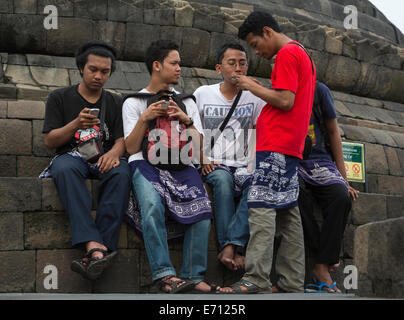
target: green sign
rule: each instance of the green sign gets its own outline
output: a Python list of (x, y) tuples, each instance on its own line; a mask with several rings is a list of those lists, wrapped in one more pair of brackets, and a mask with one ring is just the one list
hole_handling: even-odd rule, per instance
[(364, 144), (360, 143), (342, 142), (343, 155), (344, 159), (345, 167), (347, 175), (347, 180), (351, 182), (356, 182), (365, 183), (365, 177), (366, 173), (365, 168), (365, 151)]

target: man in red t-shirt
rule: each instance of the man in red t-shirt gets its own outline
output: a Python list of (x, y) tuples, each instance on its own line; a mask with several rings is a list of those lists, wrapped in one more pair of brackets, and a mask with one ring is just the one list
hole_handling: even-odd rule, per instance
[[(248, 90), (267, 102), (257, 121), (256, 167), (254, 171), (248, 197), (250, 236), (246, 254), (246, 273), (240, 281), (219, 291), (227, 293), (288, 292), (302, 292), (304, 288), (304, 275), (305, 265), (303, 232), (297, 203), (298, 189), (297, 164), (301, 158), (308, 129), (312, 107), (316, 75), (315, 67), (305, 48), (282, 33), (277, 22), (270, 14), (262, 12), (252, 12), (240, 27), (238, 36), (254, 49), (256, 55), (269, 59), (276, 55), (275, 64), (272, 74), (272, 89), (266, 88), (253, 78), (241, 75), (237, 76), (239, 88)], [(279, 279), (273, 287), (269, 278), (272, 264), (275, 230), (282, 238), (276, 260), (276, 269)]]

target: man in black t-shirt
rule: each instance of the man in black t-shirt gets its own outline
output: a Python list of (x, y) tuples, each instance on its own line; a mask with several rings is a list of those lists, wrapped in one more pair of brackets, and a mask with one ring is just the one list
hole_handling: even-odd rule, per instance
[[(47, 171), (53, 178), (61, 201), (70, 219), (73, 246), (84, 246), (87, 254), (83, 259), (73, 261), (71, 266), (72, 270), (91, 280), (97, 279), (108, 265), (109, 266), (116, 252), (122, 218), (127, 208), (130, 188), (130, 171), (126, 160), (123, 156), (125, 152), (122, 117), (122, 101), (120, 97), (104, 90), (103, 86), (115, 68), (115, 49), (105, 42), (92, 40), (86, 43), (77, 51), (76, 62), (82, 78), (80, 84), (56, 90), (50, 94), (47, 103), (43, 130), (46, 146), (51, 149), (56, 149), (57, 156), (53, 159)], [(100, 137), (104, 152), (94, 158), (85, 156), (83, 150), (77, 148), (80, 142), (94, 136)], [(91, 215), (91, 199), (84, 180), (89, 177), (99, 178), (98, 201), (98, 208), (95, 222)], [(88, 112), (94, 108), (99, 108), (99, 116)]]

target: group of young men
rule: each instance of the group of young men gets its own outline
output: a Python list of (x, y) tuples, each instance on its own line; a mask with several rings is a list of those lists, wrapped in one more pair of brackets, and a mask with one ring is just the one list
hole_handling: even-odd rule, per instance
[[(305, 272), (304, 235), (319, 253), (313, 273), (316, 289), (339, 292), (329, 273), (338, 266), (340, 246), (351, 202), (359, 194), (347, 184), (342, 156), (341, 143), (331, 95), (325, 85), (317, 83), (319, 103), (327, 132), (323, 132), (312, 111), (316, 85), (316, 70), (313, 62), (303, 46), (284, 35), (271, 14), (253, 11), (239, 28), (239, 38), (246, 41), (256, 54), (266, 59), (276, 58), (271, 77), (272, 89), (265, 87), (254, 78), (247, 76), (248, 60), (245, 48), (237, 43), (224, 44), (217, 55), (216, 70), (224, 80), (217, 84), (201, 86), (192, 95), (182, 95), (171, 87), (179, 82), (181, 70), (179, 46), (168, 40), (154, 41), (146, 51), (145, 62), (151, 77), (148, 85), (137, 94), (123, 98), (104, 90), (103, 86), (115, 68), (115, 48), (102, 41), (89, 41), (78, 50), (76, 60), (82, 79), (80, 84), (53, 91), (48, 98), (43, 132), (46, 146), (57, 150), (57, 155), (41, 176), (53, 178), (61, 201), (70, 218), (73, 245), (84, 247), (86, 254), (83, 258), (72, 262), (71, 269), (89, 280), (97, 280), (113, 260), (116, 253), (121, 221), (127, 209), (129, 194), (132, 189), (140, 211), (142, 235), (154, 282), (161, 291), (169, 293), (191, 292), (211, 293), (303, 292)], [(147, 145), (152, 138), (152, 128), (168, 119), (173, 122), (178, 134), (187, 133), (194, 162), (175, 169), (156, 167), (148, 157)], [(243, 279), (228, 287), (220, 287), (206, 282), (208, 239), (213, 215), (215, 223), (219, 250), (218, 258), (229, 270), (245, 270)], [(167, 241), (167, 218), (184, 226), (183, 255), (182, 265), (178, 276), (171, 261)], [(99, 178), (100, 182), (97, 214), (95, 220), (91, 217), (91, 199), (84, 181), (89, 177)], [(312, 213), (312, 202), (306, 197), (309, 193), (318, 200), (323, 211), (324, 221), (321, 231), (315, 223)], [(279, 280), (273, 286), (270, 280), (275, 235), (281, 236), (275, 267)], [(308, 131), (313, 143), (313, 149), (309, 159), (301, 160)], [(212, 188), (213, 204), (209, 200), (204, 183)], [(306, 200), (299, 198), (299, 175), (301, 187)], [(167, 93), (156, 100), (150, 99), (160, 92)], [(298, 201), (303, 209), (299, 212)]]

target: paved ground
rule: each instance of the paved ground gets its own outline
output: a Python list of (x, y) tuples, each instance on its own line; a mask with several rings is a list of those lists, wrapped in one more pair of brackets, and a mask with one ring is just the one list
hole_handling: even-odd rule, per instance
[(271, 294), (237, 295), (224, 295), (214, 294), (210, 295), (198, 294), (178, 294), (174, 295), (164, 294), (51, 294), (29, 293), (14, 293), (12, 294), (0, 294), (0, 300), (147, 300), (151, 301), (156, 300), (189, 300), (193, 301), (206, 300), (228, 301), (241, 300), (247, 301), (250, 300), (361, 300), (365, 299), (368, 300), (369, 298), (358, 297), (352, 294), (324, 294), (320, 293), (312, 294), (295, 293), (283, 294)]

